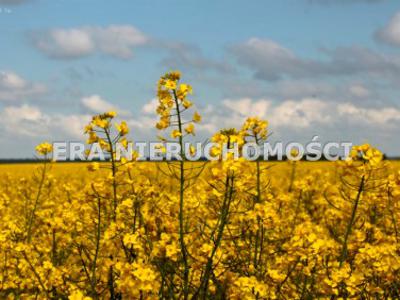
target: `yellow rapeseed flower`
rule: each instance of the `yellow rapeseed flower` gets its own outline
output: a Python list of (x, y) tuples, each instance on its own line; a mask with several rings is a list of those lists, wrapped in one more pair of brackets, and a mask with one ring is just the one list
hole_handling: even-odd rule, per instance
[(48, 143), (49, 142), (45, 142), (40, 144), (35, 148), (37, 153), (41, 155), (47, 155), (53, 152), (53, 148), (52, 144)]

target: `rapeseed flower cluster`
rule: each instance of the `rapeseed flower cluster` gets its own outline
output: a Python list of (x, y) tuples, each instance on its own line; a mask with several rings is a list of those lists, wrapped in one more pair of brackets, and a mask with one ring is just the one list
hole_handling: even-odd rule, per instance
[[(150, 163), (115, 159), (115, 143), (127, 140), (129, 129), (126, 122), (115, 122), (116, 112), (109, 112), (94, 116), (85, 129), (90, 145), (98, 144), (108, 153), (109, 161), (92, 163), (88, 168), (47, 163), (53, 148), (47, 142), (36, 147), (38, 154), (47, 159), (31, 175), (6, 172), (0, 174), (0, 299), (62, 299), (79, 300), (102, 299), (399, 299), (400, 231), (400, 172), (396, 165), (385, 162), (381, 153), (369, 145), (354, 146), (348, 161), (340, 163), (277, 163), (276, 167), (270, 163), (236, 160), (229, 154), (222, 160), (220, 145), (237, 143), (239, 152), (245, 142), (263, 143), (268, 137), (268, 122), (255, 117), (248, 118), (241, 127), (221, 130), (210, 139), (217, 144), (213, 150), (218, 159), (208, 163), (182, 161), (176, 162)], [(189, 111), (194, 106), (188, 98), (192, 93), (192, 86), (182, 83), (180, 72), (171, 72), (162, 76), (158, 84), (158, 129), (170, 132), (160, 143), (171, 138), (183, 143), (185, 138), (195, 133), (195, 124), (201, 121), (199, 113)]]

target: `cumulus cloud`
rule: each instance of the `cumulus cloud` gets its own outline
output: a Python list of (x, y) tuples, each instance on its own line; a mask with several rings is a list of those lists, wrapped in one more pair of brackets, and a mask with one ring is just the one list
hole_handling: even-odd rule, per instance
[(104, 113), (108, 111), (113, 111), (117, 112), (119, 116), (127, 117), (131, 115), (131, 113), (129, 110), (123, 109), (102, 98), (100, 95), (95, 94), (85, 97), (84, 96), (81, 100), (81, 104), (84, 109), (86, 113), (93, 114), (97, 114)]
[(272, 102), (269, 100), (262, 99), (254, 101), (249, 98), (243, 98), (238, 100), (226, 99), (222, 101), (223, 106), (228, 109), (244, 117), (248, 116), (257, 115), (262, 117), (266, 116), (267, 112), (270, 107)]
[(360, 98), (364, 98), (369, 96), (370, 94), (370, 92), (364, 85), (360, 84), (354, 84), (349, 87), (349, 91), (352, 95)]
[(381, 108), (357, 106), (351, 103), (342, 103), (338, 105), (335, 101), (313, 98), (305, 98), (294, 100), (275, 101), (267, 99), (261, 99), (257, 100), (246, 98), (240, 99), (230, 99), (224, 100), (220, 106), (208, 106), (202, 112), (204, 116), (202, 125), (204, 130), (211, 134), (224, 127), (239, 127), (248, 116), (256, 116), (268, 120), (273, 130), (284, 130), (294, 132), (300, 132), (304, 130), (312, 130), (316, 128), (315, 134), (328, 128), (338, 130), (346, 124), (347, 128), (351, 128), (355, 124), (360, 125), (365, 131), (368, 128), (392, 129), (400, 125), (400, 109), (393, 107), (381, 107)]
[(141, 112), (148, 115), (155, 114), (159, 103), (158, 99), (155, 98), (148, 102), (142, 107)]
[(271, 40), (255, 38), (251, 38), (243, 44), (237, 45), (230, 49), (237, 58), (239, 63), (254, 69), (256, 77), (268, 80), (276, 80), (281, 79), (283, 75), (289, 73), (298, 76), (307, 69), (311, 69), (312, 62), (303, 61), (297, 58), (290, 50)]
[(3, 111), (0, 114), (0, 122), (3, 128), (10, 133), (17, 135), (28, 136), (34, 136), (39, 135), (44, 133), (44, 129), (42, 125), (47, 124), (47, 117), (43, 115), (39, 108), (26, 105), (20, 106), (13, 106), (5, 107)]
[(311, 126), (314, 124), (330, 124), (332, 121), (332, 116), (328, 112), (331, 104), (319, 99), (307, 99), (307, 98), (300, 101), (287, 100), (275, 106), (269, 115), (270, 123), (277, 127), (283, 126), (297, 129), (306, 128)]
[(107, 27), (91, 26), (67, 29), (53, 29), (46, 31), (30, 33), (32, 44), (40, 51), (51, 58), (70, 59), (79, 58), (97, 53), (99, 53), (122, 59), (128, 59), (132, 58), (136, 47), (142, 46), (149, 42), (149, 38), (136, 28), (130, 25), (111, 25)]
[[(357, 136), (372, 132), (371, 130), (391, 130), (400, 125), (400, 109), (393, 107), (383, 107), (379, 108), (359, 106), (349, 102), (339, 104), (335, 101), (317, 98), (290, 99), (279, 101), (268, 99), (238, 98), (240, 99), (225, 99), (218, 104), (209, 104), (198, 109), (203, 118), (202, 123), (196, 124), (197, 140), (204, 140), (221, 129), (241, 126), (247, 117), (256, 116), (269, 121), (270, 128), (273, 132), (286, 133), (280, 137), (284, 138), (286, 134), (293, 138), (306, 133), (311, 134), (329, 133), (344, 138), (350, 135)], [(128, 123), (132, 128), (134, 134), (145, 140), (153, 139), (157, 134), (154, 125), (157, 121), (157, 116), (153, 113), (157, 104), (155, 98), (144, 105), (141, 110), (141, 114), (128, 119)], [(348, 130), (357, 126), (358, 130)]]
[[(336, 102), (322, 99), (307, 98), (278, 101), (267, 99), (258, 99), (243, 98), (239, 99), (225, 99), (219, 104), (207, 105), (199, 109), (203, 119), (202, 123), (196, 125), (196, 140), (200, 141), (206, 139), (222, 128), (239, 127), (248, 116), (258, 116), (269, 121), (269, 127), (274, 136), (287, 141), (292, 138), (309, 140), (315, 134), (362, 142), (366, 141), (364, 137), (370, 137), (369, 141), (379, 140), (383, 143), (392, 137), (400, 125), (400, 109), (392, 106), (374, 107), (359, 106), (349, 102), (337, 104)], [(17, 139), (26, 138), (37, 143), (46, 139), (50, 141), (73, 140), (84, 140), (83, 128), (91, 120), (91, 114), (83, 113), (70, 114), (46, 113), (37, 107), (25, 104), (18, 106), (8, 106), (0, 110), (0, 125), (3, 129), (2, 135), (10, 138), (12, 137)], [(158, 133), (154, 126), (158, 118), (153, 112), (155, 104), (154, 98), (143, 106), (140, 114), (124, 117), (131, 129), (131, 136), (134, 141), (153, 141)]]
[(387, 24), (382, 28), (378, 30), (375, 34), (376, 39), (382, 42), (395, 46), (399, 47), (400, 45), (400, 12), (397, 12), (391, 19), (388, 24)]
[(400, 123), (400, 109), (393, 107), (372, 108), (368, 108), (358, 107), (351, 103), (346, 103), (338, 105), (337, 110), (340, 116), (344, 117), (348, 120), (353, 123), (360, 123), (371, 125), (390, 127), (398, 127)]
[(69, 137), (80, 140), (83, 138), (83, 128), (88, 124), (91, 119), (91, 115), (83, 114), (72, 114), (68, 115), (57, 114), (50, 116), (50, 126), (55, 126), (50, 129), (52, 132), (51, 136), (56, 136), (60, 134)]
[(90, 119), (90, 115), (80, 114), (63, 115), (58, 113), (54, 114), (45, 113), (38, 107), (24, 104), (19, 106), (6, 106), (0, 113), (0, 123), (6, 134), (12, 137), (44, 138), (54, 140), (61, 140), (65, 138), (81, 139), (83, 135), (83, 129)]
[(308, 78), (319, 78), (322, 76), (333, 76), (331, 77), (358, 75), (389, 76), (396, 77), (400, 75), (400, 56), (383, 54), (375, 52), (369, 49), (357, 46), (336, 48), (332, 50), (324, 49), (322, 53), (328, 58), (322, 60), (302, 58), (289, 49), (284, 47), (278, 43), (269, 39), (251, 38), (245, 42), (234, 46), (230, 48), (230, 52), (235, 56), (239, 64), (247, 67), (254, 72), (254, 76), (259, 79), (270, 81), (274, 81), (289, 78), (301, 79)]
[(47, 89), (45, 85), (28, 81), (16, 73), (11, 71), (0, 71), (0, 100), (5, 102), (10, 101), (19, 101), (46, 93)]
[(84, 113), (75, 113), (67, 114), (56, 112), (44, 112), (40, 107), (27, 104), (5, 106), (0, 112), (0, 126), (3, 130), (2, 134), (11, 137), (24, 137), (32, 139), (38, 142), (44, 139), (52, 141), (58, 141), (66, 139), (83, 140), (84, 136), (83, 132), (84, 126), (88, 124), (93, 114), (102, 113), (111, 110), (115, 110), (121, 118), (127, 118), (130, 122), (133, 120), (130, 112), (126, 110), (121, 109), (105, 100), (98, 95), (92, 95), (81, 99), (81, 104), (84, 109)]
[[(0, 126), (2, 129), (0, 139), (5, 140), (15, 139), (24, 144), (28, 143), (35, 144), (42, 142), (43, 140), (54, 141), (85, 141), (84, 128), (90, 121), (94, 112), (72, 113), (69, 114), (45, 112), (38, 106), (24, 104), (22, 105), (13, 105), (7, 106), (0, 110)], [(121, 119), (125, 119), (130, 127), (133, 135), (135, 139), (150, 140), (155, 139), (157, 133), (154, 126), (157, 120), (156, 115), (144, 115), (133, 116), (128, 112), (120, 110), (117, 117), (116, 122), (120, 121)], [(94, 110), (99, 110), (97, 106), (92, 107), (93, 102), (96, 102), (97, 97), (85, 97), (92, 100), (86, 101)], [(21, 151), (27, 155), (34, 151), (34, 147), (32, 150)], [(99, 97), (101, 104), (105, 100)], [(5, 156), (9, 157), (9, 153)]]
[[(327, 114), (327, 110), (331, 105), (322, 100), (318, 99), (312, 99), (306, 98), (299, 101), (288, 100), (277, 103), (271, 100), (262, 99), (258, 100), (254, 100), (247, 98), (243, 99), (231, 100), (223, 100), (223, 106), (229, 111), (226, 114), (226, 118), (230, 119), (232, 118), (236, 124), (241, 124), (248, 116), (257, 116), (261, 118), (268, 119), (271, 124), (275, 127), (290, 127), (295, 129), (308, 127), (315, 123), (324, 124), (329, 123), (332, 119), (331, 115)], [(236, 126), (232, 122), (232, 126)]]
[(92, 95), (87, 97), (83, 97), (81, 100), (82, 105), (92, 113), (103, 113), (108, 111), (117, 110), (116, 106), (108, 102), (102, 98), (98, 95)]

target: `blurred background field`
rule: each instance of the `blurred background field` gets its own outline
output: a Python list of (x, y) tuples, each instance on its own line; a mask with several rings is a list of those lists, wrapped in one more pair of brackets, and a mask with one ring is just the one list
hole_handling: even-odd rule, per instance
[[(52, 163), (51, 170), (51, 175), (65, 179), (69, 178), (84, 179), (90, 179), (95, 175), (88, 171), (88, 166), (92, 163), (86, 162), (67, 162), (65, 163)], [(308, 174), (311, 172), (331, 172), (333, 177), (337, 169), (337, 163), (324, 161), (318, 162), (312, 162), (302, 161), (297, 163), (296, 172), (297, 176), (303, 176)], [(36, 163), (18, 163), (14, 164), (0, 164), (0, 178), (6, 174), (12, 176), (25, 177), (29, 177), (40, 164)], [(272, 180), (279, 180), (286, 181), (290, 178), (288, 176), (291, 172), (292, 166), (286, 161), (279, 162), (271, 161), (271, 162), (262, 162), (263, 167), (269, 168), (267, 172)], [(165, 162), (137, 162), (134, 166), (140, 169), (147, 169), (149, 173), (157, 173), (157, 168), (166, 169), (168, 164)], [(400, 160), (392, 160), (387, 162), (389, 169), (396, 170), (400, 170)], [(205, 162), (195, 162), (194, 164), (202, 165)], [(107, 163), (103, 163), (103, 167), (107, 165)]]

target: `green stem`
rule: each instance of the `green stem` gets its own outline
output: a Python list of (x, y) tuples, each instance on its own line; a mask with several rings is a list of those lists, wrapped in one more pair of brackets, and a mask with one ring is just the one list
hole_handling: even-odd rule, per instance
[(111, 159), (111, 165), (113, 180), (113, 217), (112, 215), (114, 222), (116, 219), (117, 199), (117, 188), (116, 175), (117, 169), (114, 154), (114, 150), (113, 143), (111, 139), (109, 131), (106, 129), (104, 129), (110, 149)]
[(93, 262), (91, 272), (91, 279), (92, 295), (96, 297), (97, 298), (96, 286), (97, 282), (96, 273), (97, 265), (97, 261), (100, 247), (101, 227), (101, 202), (100, 197), (97, 197), (98, 201), (97, 203), (98, 207), (97, 216), (97, 225), (96, 242), (95, 255), (93, 259)]
[(213, 267), (213, 259), (221, 243), (225, 227), (228, 221), (229, 212), (231, 203), (233, 198), (233, 193), (234, 189), (233, 187), (234, 181), (234, 177), (232, 174), (228, 174), (226, 179), (225, 186), (225, 191), (224, 200), (223, 204), (222, 209), (217, 236), (216, 240), (215, 240), (213, 249), (208, 259), (204, 274), (200, 284), (200, 289), (202, 289), (202, 298), (207, 300), (208, 288), (209, 282)]
[(181, 134), (179, 137), (179, 142), (181, 149), (180, 174), (180, 190), (179, 213), (179, 239), (184, 269), (183, 280), (183, 292), (184, 300), (187, 300), (189, 296), (189, 269), (188, 256), (186, 247), (184, 239), (184, 192), (185, 179), (184, 172), (184, 159), (183, 136), (182, 138), (183, 129), (181, 116), (181, 112), (179, 106), (178, 98), (174, 89), (173, 93), (177, 114), (178, 124), (178, 128)]
[(351, 233), (352, 228), (354, 224), (355, 219), (357, 210), (361, 196), (362, 193), (364, 188), (365, 180), (365, 175), (363, 175), (360, 183), (357, 195), (352, 211), (351, 217), (346, 230), (345, 236), (342, 247), (341, 254), (339, 260), (339, 266), (341, 267), (343, 263), (347, 257), (348, 253), (348, 248), (347, 250), (348, 244), (348, 240)]
[(34, 222), (35, 216), (42, 190), (46, 176), (47, 166), (47, 157), (45, 157), (45, 159), (42, 174), (41, 179), (39, 185), (38, 191), (36, 196), (34, 206), (31, 212), (28, 223), (27, 233), (27, 237), (28, 243), (30, 243), (32, 238), (32, 227)]

